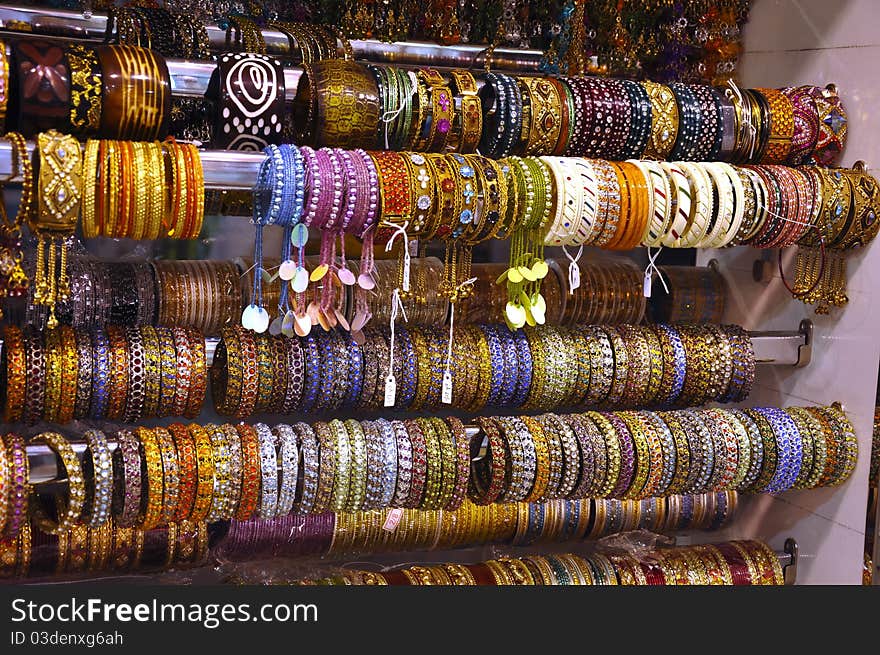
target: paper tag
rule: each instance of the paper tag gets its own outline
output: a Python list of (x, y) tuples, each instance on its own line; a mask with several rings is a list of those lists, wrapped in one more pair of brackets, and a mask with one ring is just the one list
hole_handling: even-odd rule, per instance
[(441, 399), (444, 404), (452, 404), (452, 378), (450, 370), (446, 370), (443, 375), (442, 388), (442, 395)]
[(573, 293), (573, 291), (579, 288), (581, 284), (580, 273), (579, 266), (575, 262), (571, 262), (569, 268), (569, 293)]
[(396, 398), (396, 380), (393, 374), (389, 374), (385, 381), (384, 398), (384, 407), (390, 407), (394, 406)]
[(650, 271), (646, 271), (644, 278), (643, 287), (643, 293), (646, 298), (650, 298), (652, 291), (652, 274)]
[(408, 243), (410, 256), (413, 257), (418, 257), (419, 251), (419, 239), (410, 239)]
[(389, 511), (383, 526), (383, 530), (391, 532), (395, 531), (403, 515), (403, 509), (396, 508)]
[(403, 262), (403, 270), (402, 289), (405, 293), (410, 291), (410, 258), (405, 256)]

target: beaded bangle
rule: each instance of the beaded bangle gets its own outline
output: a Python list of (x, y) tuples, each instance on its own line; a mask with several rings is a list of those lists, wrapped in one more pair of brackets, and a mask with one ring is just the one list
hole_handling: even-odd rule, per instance
[(262, 423), (258, 423), (253, 426), (259, 442), (260, 486), (260, 502), (259, 515), (261, 519), (271, 519), (279, 515), (277, 511), (279, 497), (278, 490), (279, 483), (278, 464), (275, 443), (275, 438), (268, 426)]
[(426, 487), (427, 477), (427, 453), (426, 438), (419, 423), (414, 420), (406, 420), (405, 424), (412, 447), (412, 467), (410, 479), (410, 490), (403, 507), (412, 508), (421, 508)]
[(756, 426), (762, 442), (762, 453), (760, 473), (754, 483), (748, 487), (748, 491), (761, 491), (765, 490), (777, 474), (779, 455), (772, 425), (764, 414), (753, 409), (741, 410)]
[(398, 475), (398, 462), (397, 441), (393, 426), (390, 422), (384, 419), (380, 419), (375, 422), (375, 431), (372, 436), (374, 441), (378, 447), (378, 454), (380, 461), (379, 493), (376, 499), (377, 508), (384, 508), (391, 507), (396, 488)]
[(673, 147), (667, 158), (674, 161), (691, 160), (699, 160), (698, 154), (701, 148), (701, 142), (702, 118), (697, 100), (690, 86), (678, 83), (669, 86), (675, 98), (679, 113), (679, 128), (674, 147)]
[[(359, 511), (363, 509), (367, 490), (368, 468), (367, 432), (361, 426), (359, 422), (349, 419), (342, 424), (341, 429), (347, 432), (347, 438), (350, 446), (351, 468), (350, 481), (346, 506), (351, 511)], [(372, 426), (369, 431), (370, 437), (374, 436), (375, 432)], [(330, 425), (336, 425), (332, 421)]]
[(405, 506), (409, 497), (413, 466), (413, 446), (406, 426), (402, 421), (394, 420), (391, 424), (396, 442), (397, 464), (397, 475), (394, 495), (389, 505), (393, 507), (401, 507)]
[(86, 488), (85, 508), (83, 519), (91, 528), (95, 528), (105, 523), (110, 514), (113, 491), (113, 476), (111, 454), (106, 435), (102, 432), (95, 430), (88, 430), (83, 435), (86, 441), (87, 449), (83, 464), (83, 477), (89, 479), (90, 485)]
[(318, 441), (314, 431), (308, 424), (297, 422), (294, 426), (297, 437), (297, 443), (303, 464), (302, 483), (302, 490), (299, 501), (294, 507), (298, 513), (308, 513), (312, 510), (317, 496), (320, 477), (320, 465)]
[[(178, 480), (177, 484), (178, 492), (175, 496), (175, 502), (176, 508), (173, 516), (169, 517), (168, 522), (177, 522), (187, 520), (192, 515), (198, 481), (198, 464), (194, 439), (185, 425), (177, 423), (169, 425), (167, 429), (171, 436), (173, 448), (176, 454), (176, 464)], [(163, 457), (168, 453), (169, 462), (171, 449), (163, 445)], [(170, 484), (167, 474), (166, 476), (166, 485)], [(171, 486), (174, 487), (174, 482), (170, 481)], [(166, 505), (166, 510), (170, 509)]]
[(260, 490), (262, 478), (261, 473), (260, 448), (259, 438), (255, 428), (244, 424), (237, 424), (235, 428), (240, 439), (242, 459), (241, 488), (240, 500), (235, 515), (236, 520), (249, 520), (256, 511), (260, 498)]
[(566, 475), (570, 468), (577, 473), (575, 485), (567, 496), (574, 498), (585, 498), (595, 494), (604, 483), (606, 472), (606, 457), (604, 441), (595, 424), (585, 416), (573, 415), (569, 415), (556, 418), (567, 425), (574, 435), (576, 440), (578, 449), (576, 458), (571, 465), (567, 459)]
[[(3, 331), (4, 341), (3, 355), (6, 361), (3, 368), (5, 373), (5, 393), (4, 422), (13, 423), (21, 419), (25, 405), (27, 385), (27, 374), (26, 351), (22, 333), (18, 327), (12, 326), (6, 326)], [(37, 383), (34, 379), (31, 384)]]
[[(295, 431), (290, 425), (280, 424), (274, 428), (274, 442), (277, 446), (277, 459), (280, 464), (280, 484), (278, 484), (278, 468), (272, 471), (267, 471), (269, 479), (274, 478), (274, 482), (277, 487), (277, 502), (275, 509), (275, 516), (287, 516), (292, 510), (295, 504), (299, 472), (299, 450), (297, 446), (299, 431)], [(268, 480), (262, 473), (263, 463), (261, 459), (260, 471), (255, 473), (262, 480)], [(269, 499), (271, 503), (273, 483), (269, 480)], [(260, 438), (260, 447), (262, 451), (263, 436), (258, 429), (257, 434)], [(263, 433), (265, 433), (265, 426), (263, 426)]]
[(314, 513), (322, 513), (329, 510), (334, 493), (337, 463), (336, 450), (336, 438), (327, 423), (319, 422), (312, 425), (319, 440), (319, 447), (320, 461), (318, 485), (312, 511)]
[(162, 455), (157, 436), (155, 431), (147, 428), (138, 428), (137, 437), (140, 443), (146, 475), (146, 497), (144, 513), (139, 523), (139, 527), (146, 531), (159, 526), (163, 519), (164, 497), (164, 485)]

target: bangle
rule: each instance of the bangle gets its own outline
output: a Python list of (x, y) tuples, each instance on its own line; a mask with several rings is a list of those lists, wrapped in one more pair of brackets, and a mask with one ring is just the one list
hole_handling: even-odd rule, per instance
[(32, 137), (41, 132), (57, 128), (64, 132), (69, 131), (70, 93), (70, 72), (63, 48), (54, 43), (30, 40), (16, 40), (11, 43), (18, 79), (18, 93), (12, 98), (17, 98), (17, 130), (27, 137)]
[[(319, 465), (318, 441), (314, 432), (311, 427), (304, 423), (295, 423), (294, 428), (297, 437), (298, 453), (301, 457), (303, 465), (302, 490), (299, 503), (295, 503), (297, 513), (306, 513), (311, 512), (317, 497), (320, 476)], [(284, 489), (285, 499), (281, 499), (279, 491), (278, 500), (287, 503), (296, 500), (296, 487), (292, 483), (299, 470), (295, 472), (290, 468), (286, 480), (282, 469), (282, 485), (286, 485)], [(275, 480), (270, 481), (269, 492), (277, 483), (277, 466), (271, 469), (268, 465), (273, 458), (270, 452), (265, 460), (262, 460), (267, 475)], [(292, 449), (288, 447), (286, 462), (292, 464), (294, 460)], [(264, 441), (261, 434), (261, 448), (268, 449), (271, 444)], [(270, 495), (268, 509), (272, 508)], [(276, 508), (275, 515), (279, 513)]]
[(285, 96), (285, 87), (282, 63), (276, 58), (252, 52), (223, 53), (220, 57), (210, 85), (216, 95), (218, 104), (217, 121), (214, 131), (214, 147), (227, 150), (252, 151), (262, 151), (269, 143), (278, 143), (282, 136)]
[[(4, 421), (8, 423), (15, 423), (22, 418), (26, 405), (26, 398), (29, 394), (27, 370), (27, 354), (23, 334), (20, 328), (13, 326), (6, 326), (3, 331), (4, 339), (4, 346), (2, 354), (5, 359), (3, 370), (5, 374), (5, 392)], [(36, 380), (31, 380), (31, 384), (37, 387)]]
[(414, 466), (413, 447), (406, 424), (401, 421), (395, 420), (391, 422), (396, 444), (397, 472), (394, 494), (389, 506), (394, 507), (404, 507), (408, 503)]
[(162, 139), (167, 135), (170, 112), (171, 91), (167, 65), (161, 56), (148, 49), (122, 45), (102, 45), (95, 48), (102, 73), (102, 104), (100, 136), (105, 139), (129, 139), (135, 141), (153, 141)]
[[(261, 503), (261, 515), (271, 515), (277, 517), (287, 516), (291, 512), (295, 502), (298, 477), (299, 453), (297, 446), (297, 433), (288, 425), (277, 425), (274, 432), (264, 424), (255, 425), (260, 442), (260, 471), (253, 473), (255, 481), (262, 480)], [(256, 484), (255, 491), (261, 486)], [(279, 481), (279, 467), (281, 472)], [(253, 513), (252, 507), (249, 515)]]
[(318, 514), (328, 511), (333, 498), (335, 483), (337, 463), (336, 450), (336, 438), (327, 423), (317, 422), (312, 425), (319, 441), (319, 447), (320, 459), (318, 484), (312, 511)]
[(261, 479), (261, 468), (259, 441), (257, 433), (254, 427), (243, 424), (239, 424), (234, 427), (240, 443), (241, 455), (240, 494), (238, 503), (233, 517), (237, 520), (249, 520), (256, 510), (259, 499)]
[(14, 538), (30, 528), (27, 518), (29, 491), (29, 460), (26, 452), (24, 440), (18, 435), (13, 433), (7, 433), (0, 441), (5, 443), (9, 465), (9, 490), (6, 495), (8, 500), (8, 511), (6, 520), (5, 537)]
[(104, 524), (110, 516), (111, 505), (113, 492), (113, 476), (111, 454), (106, 435), (102, 432), (95, 430), (88, 430), (84, 434), (87, 446), (87, 452), (83, 462), (83, 476), (93, 484), (86, 489), (85, 511), (83, 513), (83, 518), (90, 528), (95, 528)]
[(45, 443), (58, 457), (64, 469), (68, 482), (68, 493), (66, 497), (55, 496), (54, 500), (56, 507), (55, 520), (51, 519), (47, 513), (38, 495), (34, 510), (36, 522), (41, 530), (50, 534), (57, 535), (72, 528), (79, 519), (84, 507), (86, 493), (83, 475), (79, 460), (72, 447), (62, 435), (54, 432), (45, 432), (38, 435), (33, 439), (31, 443)]
[(786, 163), (791, 149), (795, 128), (794, 105), (790, 98), (780, 90), (769, 88), (758, 88), (751, 91), (761, 95), (765, 100), (769, 108), (769, 135), (767, 147), (761, 159), (761, 163), (772, 164), (779, 164)]
[(363, 510), (366, 491), (368, 471), (367, 452), (367, 435), (359, 422), (350, 419), (344, 422), (338, 420), (329, 422), (339, 434), (341, 439), (345, 439), (349, 445), (350, 467), (350, 476), (345, 506), (350, 511), (358, 511)]
[[(210, 510), (207, 516), (207, 520), (214, 521), (227, 518), (231, 515), (232, 487), (234, 483), (232, 476), (232, 454), (227, 433), (222, 426), (210, 424), (203, 427), (209, 440), (212, 457), (213, 479), (213, 489)], [(197, 450), (199, 446), (199, 438), (197, 434)]]
[(102, 85), (101, 69), (95, 51), (88, 46), (81, 44), (70, 44), (66, 50), (66, 57), (70, 72), (70, 100), (69, 119), (73, 134), (81, 138), (92, 137), (99, 132), (102, 109), (101, 97)]

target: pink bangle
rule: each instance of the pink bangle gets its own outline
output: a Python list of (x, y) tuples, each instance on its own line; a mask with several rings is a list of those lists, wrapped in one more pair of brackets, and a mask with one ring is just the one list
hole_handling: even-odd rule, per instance
[(5, 440), (7, 450), (9, 469), (8, 490), (6, 495), (8, 499), (8, 511), (5, 535), (15, 539), (27, 517), (29, 464), (23, 439), (18, 434), (10, 433), (0, 440), (0, 446)]
[(359, 201), (365, 194), (360, 191), (366, 189), (362, 180), (358, 179), (353, 157), (348, 151), (341, 149), (334, 149), (337, 159), (341, 162), (344, 175), (342, 187), (343, 191), (344, 207), (341, 226), (336, 226), (340, 231), (347, 232), (350, 225), (357, 212), (359, 205)]
[(332, 229), (338, 219), (342, 203), (342, 170), (341, 165), (330, 148), (321, 148), (315, 152), (321, 172), (320, 174), (323, 186), (314, 227), (325, 230)]
[(377, 218), (379, 203), (379, 180), (375, 162), (366, 151), (360, 149), (355, 151), (362, 163), (366, 172), (366, 177), (369, 190), (369, 194), (364, 194), (367, 207), (362, 220), (358, 228), (350, 230), (359, 238), (362, 238), (368, 231), (374, 227)]

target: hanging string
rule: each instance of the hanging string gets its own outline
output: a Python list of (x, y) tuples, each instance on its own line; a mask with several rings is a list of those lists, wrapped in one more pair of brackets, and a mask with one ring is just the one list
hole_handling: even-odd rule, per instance
[(643, 292), (645, 297), (650, 298), (651, 294), (653, 275), (655, 271), (663, 286), (668, 296), (670, 291), (662, 273), (656, 263), (656, 261), (663, 248), (659, 247), (656, 252), (652, 254), (652, 247), (646, 247), (648, 259), (649, 260), (644, 275)]
[(390, 321), (390, 339), (388, 375), (385, 382), (384, 406), (389, 407), (394, 406), (396, 399), (396, 379), (394, 375), (395, 347), (395, 326), (398, 313), (402, 315), (405, 322), (409, 322), (405, 310), (405, 308), (400, 297), (400, 289), (396, 287), (392, 293)]
[(391, 150), (389, 143), (389, 129), (390, 123), (397, 119), (401, 112), (411, 104), (418, 91), (417, 84), (414, 82), (411, 86), (411, 91), (409, 95), (405, 96), (399, 107), (395, 110), (389, 110), (383, 113), (380, 119), (384, 124), (383, 130), (384, 136), (385, 150)]
[(579, 260), (582, 255), (584, 246), (581, 244), (575, 257), (572, 257), (564, 244), (562, 250), (570, 262), (569, 267), (569, 272), (568, 276), (569, 280), (569, 295), (573, 294), (575, 290), (580, 287), (580, 269), (578, 263)]
[(398, 236), (402, 236), (403, 242), (403, 273), (401, 283), (401, 290), (405, 292), (410, 292), (410, 271), (411, 259), (409, 251), (409, 239), (406, 230), (410, 221), (406, 221), (401, 225), (397, 225), (383, 220), (382, 225), (393, 229), (394, 233), (386, 244), (385, 251), (389, 253), (392, 249), (395, 241)]
[[(441, 401), (445, 404), (451, 404), (452, 400), (452, 389), (451, 362), (453, 350), (454, 336), (454, 329), (455, 303), (450, 303), (450, 320), (446, 359), (443, 377), (442, 394)], [(461, 292), (465, 287), (470, 288), (478, 280), (475, 276), (458, 285), (456, 291)]]

